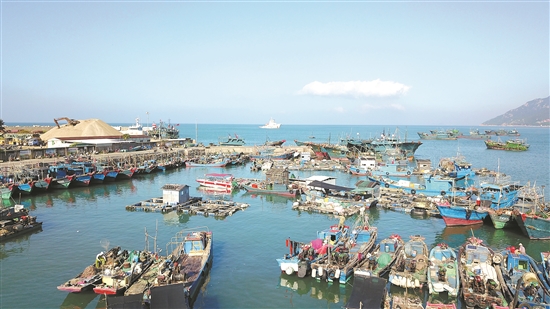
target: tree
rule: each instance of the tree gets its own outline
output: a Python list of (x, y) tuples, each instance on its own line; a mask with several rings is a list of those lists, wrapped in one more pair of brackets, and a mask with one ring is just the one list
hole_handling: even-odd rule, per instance
[(5, 133), (5, 124), (3, 120), (1, 118), (0, 121), (0, 131), (1, 133)]

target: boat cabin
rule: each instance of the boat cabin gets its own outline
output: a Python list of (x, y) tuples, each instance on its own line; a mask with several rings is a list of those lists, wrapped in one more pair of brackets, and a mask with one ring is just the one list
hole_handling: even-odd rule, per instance
[(347, 234), (348, 226), (345, 226), (343, 230), (338, 229), (338, 226), (331, 226), (330, 229), (326, 229), (322, 231), (318, 231), (317, 234), (317, 239), (319, 239), (326, 240), (328, 244), (329, 243), (335, 245), (338, 241), (338, 240)]
[(162, 187), (163, 191), (163, 195), (162, 199), (166, 205), (173, 205), (182, 204), (188, 202), (190, 198), (189, 195), (189, 186), (185, 185), (177, 184), (167, 184)]
[(468, 265), (480, 263), (484, 263), (488, 261), (491, 254), (491, 252), (486, 247), (482, 246), (478, 246), (471, 244), (470, 244), (466, 246), (466, 264)]
[(184, 242), (184, 252), (189, 255), (203, 255), (207, 245), (207, 240), (205, 232), (192, 232), (185, 237)]
[(357, 163), (355, 166), (360, 169), (363, 170), (372, 170), (376, 168), (376, 158), (373, 156), (363, 156), (365, 157), (360, 157), (357, 159)]

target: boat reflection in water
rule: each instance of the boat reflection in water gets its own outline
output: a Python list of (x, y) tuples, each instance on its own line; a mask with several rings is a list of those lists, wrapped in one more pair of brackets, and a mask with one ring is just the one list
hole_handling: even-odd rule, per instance
[[(301, 278), (295, 276), (289, 276), (284, 273), (280, 275), (280, 286), (291, 290), (295, 292), (299, 295), (305, 295), (309, 294), (311, 298), (322, 300), (326, 300), (329, 303), (340, 304), (344, 305), (349, 297), (351, 291), (351, 285), (329, 284), (327, 286), (327, 282), (321, 282), (311, 277)], [(348, 285), (350, 288), (346, 289)]]
[(270, 194), (258, 194), (246, 192), (242, 194), (242, 197), (245, 197), (257, 200), (261, 200), (276, 205), (282, 205), (287, 206), (285, 205), (289, 203), (288, 202), (292, 203), (295, 198), (278, 195)]
[(84, 293), (68, 293), (67, 296), (63, 302), (60, 306), (60, 309), (76, 309), (85, 308), (98, 296), (96, 293), (90, 292), (86, 292)]

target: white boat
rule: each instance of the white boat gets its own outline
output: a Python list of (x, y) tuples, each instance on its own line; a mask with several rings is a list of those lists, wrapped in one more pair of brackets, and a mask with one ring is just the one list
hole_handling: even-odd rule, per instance
[(260, 128), (269, 129), (279, 129), (281, 124), (276, 123), (273, 118), (271, 118), (268, 123), (267, 122), (264, 126), (260, 126)]
[(233, 174), (221, 174), (213, 173), (211, 174), (207, 174), (202, 178), (195, 179), (201, 186), (207, 187), (212, 189), (225, 190), (232, 190)]

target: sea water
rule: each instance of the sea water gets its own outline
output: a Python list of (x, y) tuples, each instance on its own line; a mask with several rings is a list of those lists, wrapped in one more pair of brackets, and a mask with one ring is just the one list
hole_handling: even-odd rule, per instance
[[(345, 305), (351, 292), (352, 279), (347, 285), (330, 284), (309, 278), (301, 279), (281, 273), (276, 260), (289, 251), (284, 245), (286, 238), (304, 242), (312, 241), (318, 231), (339, 221), (333, 215), (292, 211), (292, 199), (274, 196), (249, 195), (240, 190), (222, 198), (251, 204), (249, 208), (222, 219), (211, 217), (126, 211), (124, 206), (162, 195), (161, 187), (166, 183), (188, 184), (191, 195), (206, 198), (217, 198), (222, 196), (209, 195), (198, 189), (196, 178), (212, 172), (232, 173), (237, 177), (264, 178), (262, 172), (250, 172), (250, 165), (225, 168), (185, 168), (135, 178), (131, 180), (67, 190), (59, 190), (18, 200), (44, 223), (42, 231), (20, 237), (0, 245), (0, 308), (105, 308), (105, 299), (92, 293), (70, 294), (58, 291), (56, 287), (76, 275), (93, 262), (97, 254), (113, 246), (120, 246), (125, 249), (146, 249), (145, 232), (156, 237), (156, 245), (165, 255), (166, 245), (172, 236), (182, 229), (207, 226), (214, 234), (213, 265), (193, 308), (340, 308)], [(424, 141), (416, 153), (417, 157), (431, 160), (435, 167), (441, 158), (462, 155), (476, 168), (484, 167), (505, 173), (521, 184), (549, 185), (549, 128), (521, 128), (519, 131), (531, 146), (527, 152), (487, 150), (482, 140)], [(244, 138), (248, 145), (262, 145), (267, 140), (286, 140), (285, 145), (294, 145), (294, 140), (337, 143), (341, 138), (349, 137), (366, 139), (384, 134), (399, 134), (402, 139), (419, 140), (417, 132), (448, 128), (413, 126), (404, 127), (386, 126), (315, 126), (283, 125), (277, 130), (260, 129), (258, 125), (202, 125), (188, 124), (179, 126), (181, 137), (195, 137), (204, 144), (215, 143), (231, 134)], [(550, 240), (529, 240), (517, 230), (496, 230), (490, 225), (448, 229), (440, 218), (418, 218), (405, 213), (373, 208), (368, 211), (373, 225), (379, 228), (379, 240), (397, 232), (407, 241), (410, 235), (422, 234), (429, 247), (444, 242), (456, 248), (472, 233), (497, 250), (523, 242), (528, 254), (539, 260), (539, 251), (550, 249)], [(364, 178), (336, 171), (293, 171), (298, 178), (316, 175), (334, 176), (338, 185), (353, 187), (356, 182)], [(153, 249), (155, 241), (149, 238), (149, 250)], [(466, 135), (470, 127), (458, 127)], [(498, 129), (498, 127), (484, 127), (481, 129)]]

